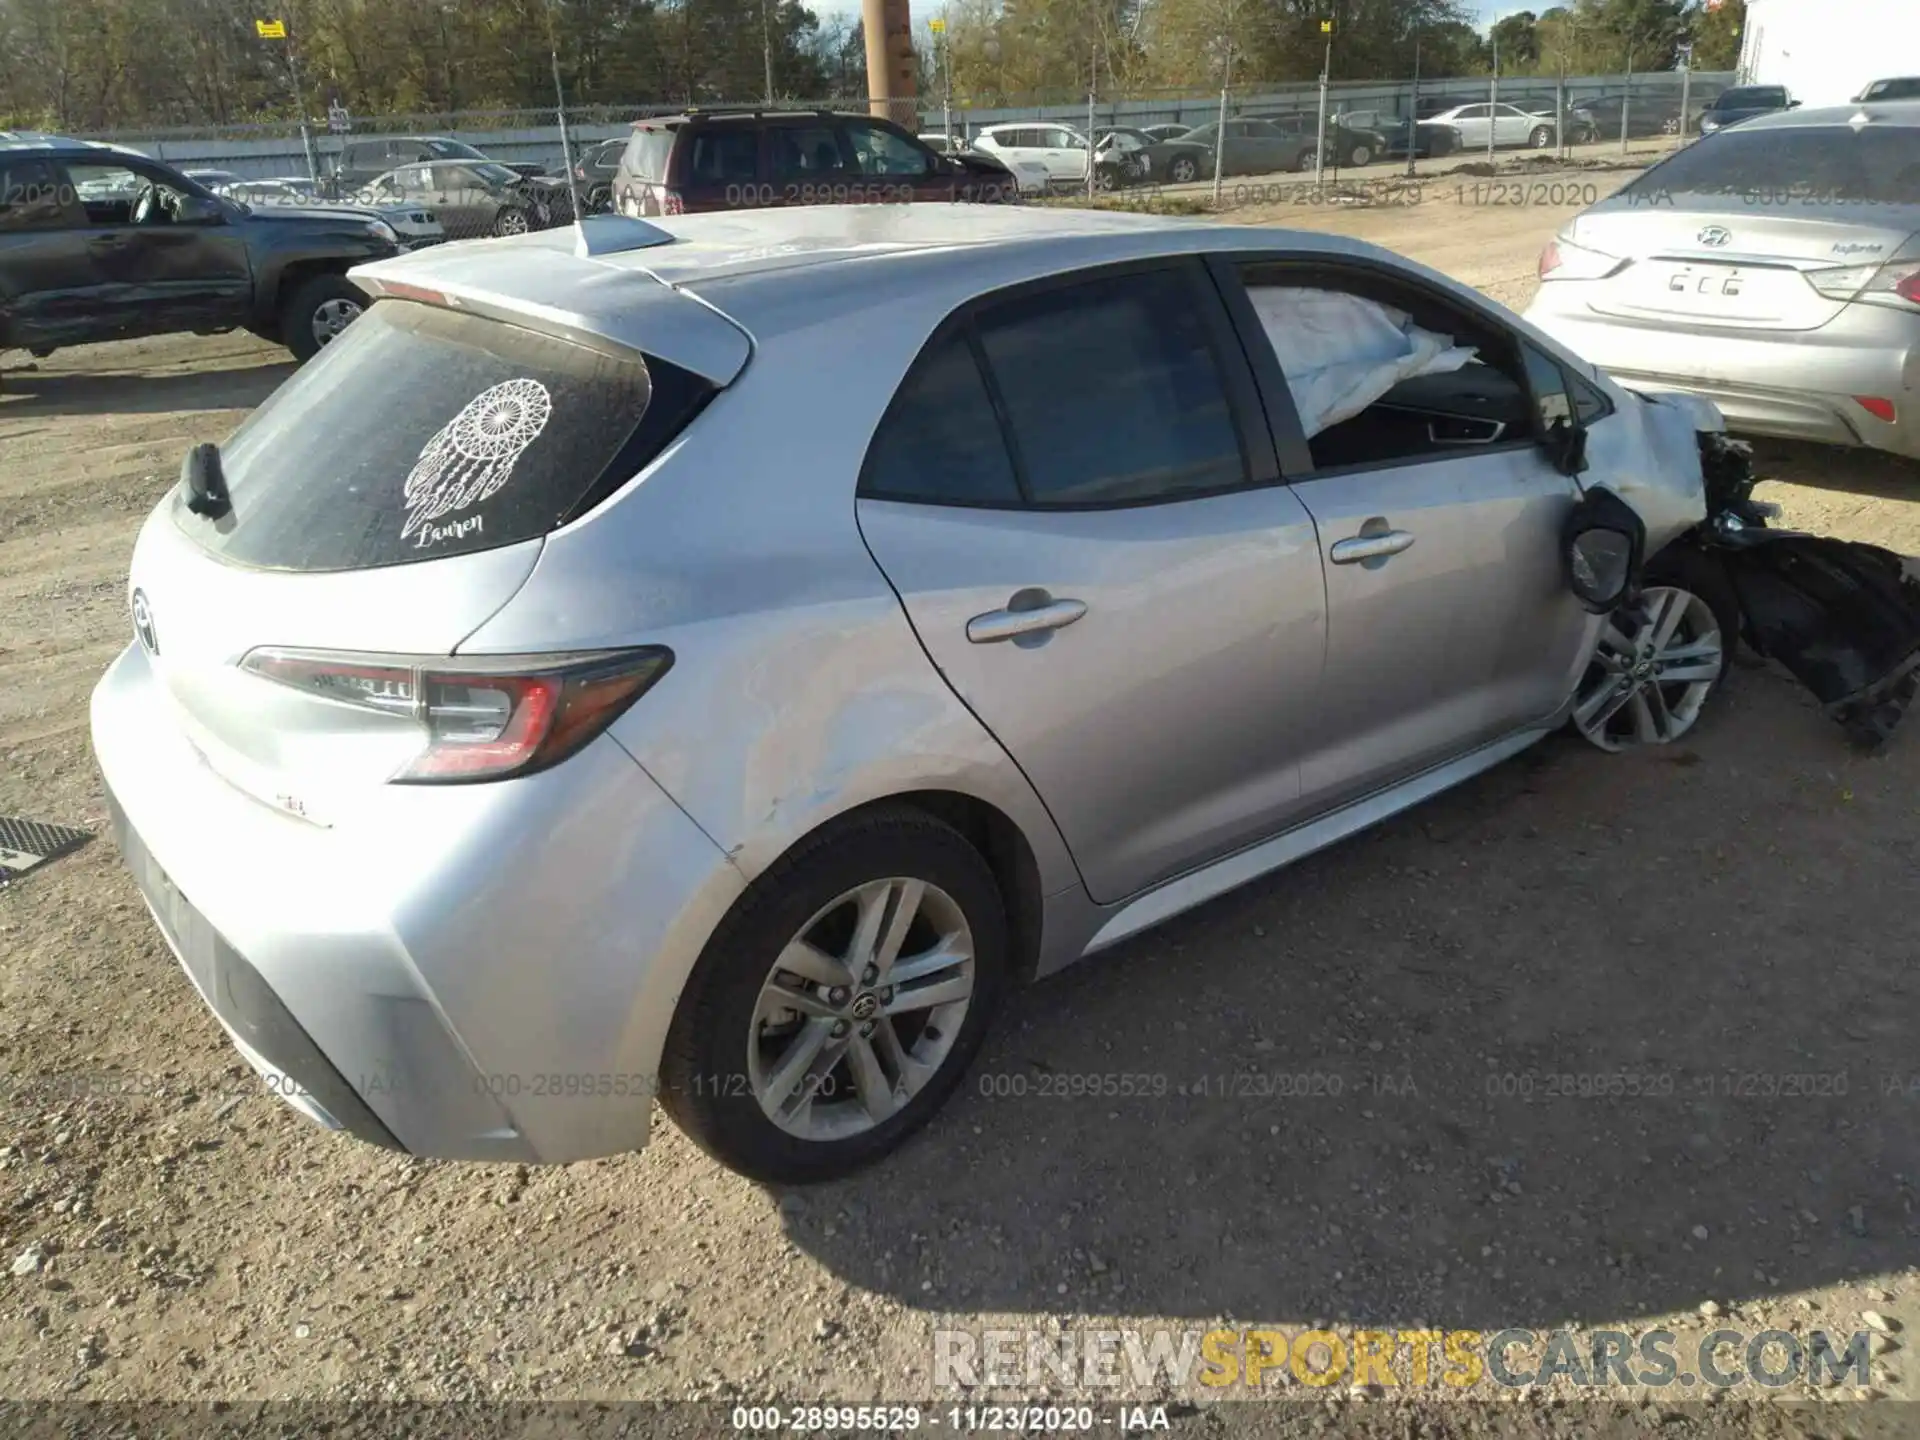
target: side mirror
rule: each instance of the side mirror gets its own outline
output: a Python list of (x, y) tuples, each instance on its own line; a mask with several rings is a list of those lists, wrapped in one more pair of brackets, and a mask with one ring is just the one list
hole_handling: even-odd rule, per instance
[(1562, 535), (1569, 587), (1585, 609), (1594, 614), (1610, 614), (1637, 589), (1645, 544), (1645, 526), (1636, 511), (1611, 490), (1594, 487), (1569, 513)]
[(227, 214), (220, 200), (216, 198), (193, 195), (180, 195), (175, 215), (175, 224), (206, 225), (226, 223)]

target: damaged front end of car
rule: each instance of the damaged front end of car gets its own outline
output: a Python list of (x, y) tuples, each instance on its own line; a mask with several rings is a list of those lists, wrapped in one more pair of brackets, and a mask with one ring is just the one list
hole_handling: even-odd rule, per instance
[(1882, 547), (1769, 527), (1779, 509), (1755, 500), (1751, 447), (1722, 433), (1702, 431), (1698, 438), (1706, 496), (1706, 519), (1673, 543), (1693, 550), (1723, 573), (1738, 603), (1741, 636), (1756, 654), (1779, 663), (1810, 691), (1855, 745), (1867, 750), (1884, 745), (1920, 690), (1920, 583), (1903, 556)]

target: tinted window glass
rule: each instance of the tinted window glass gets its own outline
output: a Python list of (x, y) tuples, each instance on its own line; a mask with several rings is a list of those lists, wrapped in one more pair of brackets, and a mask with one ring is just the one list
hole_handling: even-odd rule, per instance
[(850, 121), (847, 130), (859, 171), (867, 175), (917, 177), (927, 174), (929, 167), (925, 153), (907, 139), (879, 126)]
[(689, 182), (697, 184), (718, 184), (752, 182), (758, 179), (758, 132), (749, 128), (731, 127), (700, 131), (693, 138)]
[(861, 492), (878, 497), (948, 504), (1019, 506), (1021, 497), (999, 424), (971, 348), (958, 334), (940, 344), (919, 363), (891, 407), (872, 445), (862, 477)]
[(1715, 101), (1717, 108), (1727, 109), (1738, 108), (1785, 107), (1787, 103), (1786, 89), (1779, 87), (1746, 87), (1727, 90)]
[(773, 178), (777, 180), (802, 181), (834, 176), (845, 173), (837, 130), (831, 125), (778, 126), (770, 132), (772, 151)]
[(1833, 126), (1749, 129), (1740, 125), (1690, 145), (1635, 179), (1619, 193), (1650, 203), (1663, 203), (1666, 196), (1688, 194), (1743, 196), (1764, 207), (1799, 197), (1811, 201), (1920, 204), (1920, 150), (1913, 127)]
[(647, 366), (636, 356), (610, 354), (485, 319), (408, 302), (382, 300), (277, 390), (221, 448), (233, 512), (215, 524), (191, 514), (176, 491), (175, 522), (205, 547), (241, 564), (305, 571), (382, 566), (503, 546), (545, 534), (594, 484), (640, 423), (653, 393)]
[(1008, 302), (982, 315), (979, 331), (996, 383), (1009, 412), (1029, 494), (1035, 505), (1062, 505), (1145, 501), (1223, 488), (1245, 481), (1243, 459), (1220, 375), (1194, 291), (1183, 273), (1154, 271), (1052, 289)]
[(63, 184), (46, 161), (26, 159), (16, 159), (0, 165), (0, 231), (59, 228), (63, 219)]
[(1568, 382), (1557, 361), (1530, 345), (1522, 345), (1528, 379), (1534, 400), (1538, 429), (1543, 435), (1559, 422), (1571, 422), (1574, 414), (1573, 403), (1568, 392)]

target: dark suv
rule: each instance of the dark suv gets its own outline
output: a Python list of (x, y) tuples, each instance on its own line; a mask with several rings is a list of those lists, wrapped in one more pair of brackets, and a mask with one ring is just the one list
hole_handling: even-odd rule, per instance
[(864, 114), (821, 111), (694, 111), (636, 122), (611, 184), (612, 209), (630, 216), (815, 204), (945, 202), (1017, 203), (1020, 193), (1013, 173), (997, 159), (968, 151), (942, 156), (898, 124)]
[(58, 347), (177, 332), (216, 333), (242, 327), (285, 346), (299, 359), (308, 358), (362, 312), (367, 298), (345, 275), (351, 266), (400, 253), (397, 235), (381, 218), (364, 212), (276, 206), (255, 209), (219, 197), (173, 168), (126, 149), (55, 137), (24, 143), (0, 140), (0, 349), (21, 348), (43, 355)]

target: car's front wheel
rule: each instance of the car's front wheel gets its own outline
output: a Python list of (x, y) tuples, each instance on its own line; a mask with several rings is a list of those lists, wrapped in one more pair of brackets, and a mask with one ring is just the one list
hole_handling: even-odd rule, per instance
[(337, 337), (362, 313), (367, 303), (367, 296), (341, 274), (324, 274), (307, 280), (292, 291), (282, 308), (278, 330), (279, 339), (298, 361), (304, 362)]
[(1198, 177), (1198, 164), (1192, 156), (1178, 156), (1171, 162), (1168, 172), (1169, 180), (1173, 183), (1190, 183)]
[(1534, 128), (1530, 135), (1530, 143), (1532, 148), (1539, 149), (1549, 148), (1553, 143), (1554, 131), (1551, 126), (1541, 125)]
[(505, 207), (498, 213), (492, 227), (492, 233), (496, 236), (507, 236), (527, 233), (530, 227), (528, 215), (524, 210), (512, 207)]
[(888, 806), (856, 814), (808, 839), (754, 882), (707, 945), (679, 1002), (661, 1064), (662, 1102), (672, 1119), (703, 1149), (748, 1178), (772, 1182), (813, 1182), (839, 1178), (886, 1155), (927, 1122), (956, 1087), (985, 1035), (1008, 969), (1006, 913), (993, 874), (978, 852), (953, 828), (915, 808)]
[(1368, 165), (1374, 158), (1374, 152), (1371, 146), (1361, 143), (1354, 146), (1350, 152), (1349, 163), (1355, 167), (1362, 167)]
[(1649, 564), (1637, 611), (1610, 616), (1576, 694), (1571, 725), (1585, 738), (1602, 749), (1614, 751), (1677, 741), (1693, 729), (1705, 705), (1726, 681), (1740, 626), (1739, 602), (1721, 566), (1710, 556), (1685, 546), (1665, 552)]

